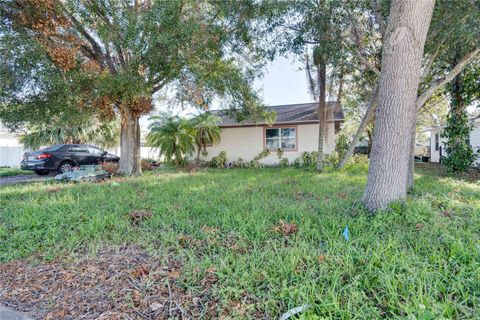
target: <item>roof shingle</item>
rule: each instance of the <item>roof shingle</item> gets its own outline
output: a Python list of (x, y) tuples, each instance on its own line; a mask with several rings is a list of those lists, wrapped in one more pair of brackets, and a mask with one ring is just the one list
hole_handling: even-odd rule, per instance
[[(266, 107), (268, 111), (276, 111), (276, 117), (275, 124), (288, 123), (318, 122), (318, 115), (317, 113), (318, 103), (304, 103), (300, 104), (285, 105), (269, 106)], [(266, 123), (261, 121), (257, 122), (247, 120), (239, 123), (234, 117), (230, 116), (224, 111), (213, 111), (213, 113), (221, 118), (220, 127), (225, 126), (259, 125)], [(338, 102), (334, 101), (327, 102), (327, 107), (329, 114), (328, 121), (344, 121), (344, 115), (343, 110)]]

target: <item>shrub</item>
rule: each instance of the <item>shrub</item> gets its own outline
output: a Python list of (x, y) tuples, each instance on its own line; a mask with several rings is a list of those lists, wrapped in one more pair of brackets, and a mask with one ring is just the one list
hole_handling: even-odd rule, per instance
[(119, 166), (120, 165), (116, 162), (102, 162), (101, 165), (102, 169), (109, 173), (112, 177), (113, 176), (117, 173)]
[(217, 168), (220, 168), (225, 167), (226, 159), (226, 153), (225, 151), (221, 151), (218, 156), (212, 158), (212, 165)]
[(301, 159), (297, 157), (298, 158), (295, 158), (293, 162), (290, 164), (294, 167), (298, 168), (302, 166), (302, 161)]
[(310, 166), (312, 163), (311, 155), (310, 153), (305, 151), (304, 153), (303, 151), (300, 157), (301, 158), (301, 162), (300, 167), (301, 165), (306, 166)]
[(257, 161), (268, 156), (269, 154), (270, 156), (270, 150), (266, 149), (265, 149), (256, 156), (255, 156), (253, 160), (257, 160)]
[(349, 144), (348, 142), (348, 138), (346, 134), (339, 134), (336, 140), (336, 152), (337, 152), (340, 159), (344, 156), (348, 149)]
[(253, 160), (249, 162), (249, 167), (252, 168), (256, 169), (264, 167), (263, 166), (260, 162), (260, 161), (256, 159)]
[(355, 154), (350, 158), (350, 162), (354, 164), (368, 165), (369, 161), (367, 155), (361, 154)]
[(210, 161), (199, 159), (200, 160), (196, 161), (198, 166), (201, 167), (207, 167), (212, 166), (212, 162)]
[(326, 155), (325, 156), (323, 160), (323, 165), (326, 167), (334, 167), (338, 166), (340, 160), (339, 155), (337, 152), (333, 152), (333, 153)]
[(199, 164), (198, 164), (194, 162), (189, 162), (186, 167), (186, 170), (189, 172), (194, 172), (198, 171), (199, 167)]
[(279, 162), (279, 166), (283, 168), (288, 167), (289, 165), (289, 160), (286, 158), (282, 158)]
[(311, 167), (315, 166), (319, 155), (319, 153), (318, 151), (306, 152), (306, 151), (301, 154), (301, 161), (300, 166)]
[(313, 151), (310, 153), (311, 165), (312, 166), (316, 166), (317, 161), (319, 154), (319, 152), (317, 151)]
[(245, 163), (243, 159), (242, 158), (238, 158), (234, 163), (234, 166), (238, 168), (242, 168), (245, 167)]

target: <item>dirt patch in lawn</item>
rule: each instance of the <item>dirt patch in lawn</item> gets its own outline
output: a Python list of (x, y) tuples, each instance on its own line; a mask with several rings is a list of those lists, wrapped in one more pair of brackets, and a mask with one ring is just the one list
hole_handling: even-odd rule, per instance
[(180, 287), (178, 280), (182, 268), (181, 263), (172, 258), (152, 256), (139, 249), (128, 248), (120, 250), (103, 250), (94, 257), (74, 262), (65, 262), (58, 260), (37, 265), (33, 265), (26, 261), (16, 261), (0, 264), (0, 301), (19, 310), (28, 312), (39, 319), (159, 319), (182, 318), (216, 318), (215, 305), (209, 298), (209, 288), (201, 289), (195, 294)]

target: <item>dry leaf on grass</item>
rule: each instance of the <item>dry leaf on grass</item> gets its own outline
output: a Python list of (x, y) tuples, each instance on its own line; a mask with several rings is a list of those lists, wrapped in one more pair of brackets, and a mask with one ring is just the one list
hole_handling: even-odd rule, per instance
[(132, 224), (137, 225), (142, 221), (148, 219), (152, 217), (153, 213), (149, 210), (134, 210), (136, 211), (132, 211), (129, 213), (129, 217), (132, 223)]
[(282, 220), (281, 220), (277, 222), (277, 224), (271, 229), (275, 232), (283, 234), (284, 236), (288, 236), (297, 232), (298, 230), (298, 226), (294, 223), (289, 223)]

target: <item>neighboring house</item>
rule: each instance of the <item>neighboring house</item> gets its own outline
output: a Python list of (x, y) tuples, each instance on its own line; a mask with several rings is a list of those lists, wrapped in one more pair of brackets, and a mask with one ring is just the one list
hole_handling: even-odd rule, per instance
[[(441, 162), (441, 157), (446, 156), (445, 149), (445, 139), (441, 137), (442, 130), (445, 128), (445, 124), (440, 126), (438, 126), (426, 129), (425, 132), (430, 132), (430, 162), (434, 162), (438, 163)], [(471, 119), (474, 126), (473, 130), (470, 132), (470, 136), (468, 142), (472, 147), (476, 151), (480, 150), (480, 116)], [(480, 165), (480, 159), (477, 159), (475, 164)]]
[[(207, 146), (205, 150), (209, 153), (202, 158), (208, 160), (217, 155), (222, 151), (226, 151), (227, 162), (235, 162), (239, 157), (245, 161), (249, 161), (266, 149), (271, 150), (270, 155), (260, 160), (263, 163), (269, 165), (278, 163), (279, 159), (277, 155), (278, 147), (283, 150), (283, 157), (291, 161), (298, 157), (304, 152), (318, 151), (319, 124), (317, 112), (318, 103), (306, 103), (302, 104), (271, 106), (267, 107), (268, 111), (276, 111), (276, 119), (272, 127), (263, 122), (256, 123), (251, 121), (238, 122), (223, 111), (215, 111), (211, 113), (221, 117), (221, 140), (219, 144)], [(331, 154), (335, 149), (335, 136), (344, 120), (343, 110), (337, 102), (327, 102), (328, 114), (327, 130), (324, 140), (324, 154)]]
[(20, 143), (17, 135), (12, 133), (0, 123), (0, 167), (6, 166), (9, 167), (20, 167), (20, 162), (25, 151), (23, 147)]

